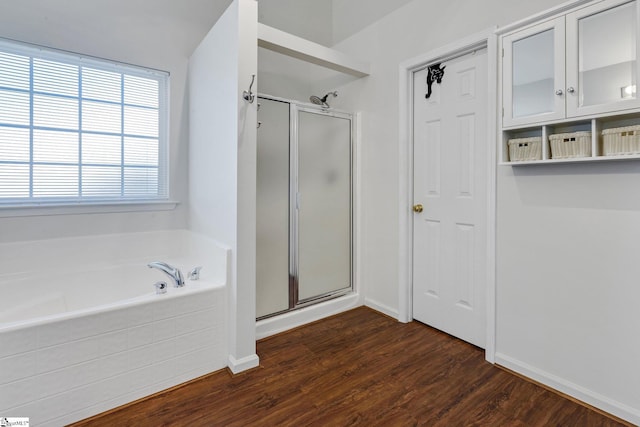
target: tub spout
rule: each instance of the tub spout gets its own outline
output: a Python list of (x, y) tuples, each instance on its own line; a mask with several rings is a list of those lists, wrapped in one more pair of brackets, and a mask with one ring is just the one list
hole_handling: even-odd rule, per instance
[(148, 268), (156, 268), (162, 271), (170, 277), (174, 282), (174, 287), (183, 287), (185, 284), (182, 273), (178, 268), (170, 266), (169, 264), (163, 262), (155, 261), (157, 262), (152, 262), (148, 264)]

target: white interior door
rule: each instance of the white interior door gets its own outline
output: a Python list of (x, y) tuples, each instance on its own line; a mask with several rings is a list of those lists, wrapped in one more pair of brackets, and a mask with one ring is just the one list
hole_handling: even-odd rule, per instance
[(445, 69), (441, 84), (433, 83), (431, 96), (426, 100), (427, 69), (415, 72), (413, 102), (414, 152), (413, 318), (478, 346), (484, 348), (486, 335), (485, 295), (486, 291), (487, 155), (487, 65), (487, 50), (481, 50), (444, 62)]

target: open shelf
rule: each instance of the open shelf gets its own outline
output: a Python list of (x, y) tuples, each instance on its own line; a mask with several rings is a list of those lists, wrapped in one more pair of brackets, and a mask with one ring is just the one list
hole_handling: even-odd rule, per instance
[[(501, 155), (500, 165), (520, 166), (525, 165), (554, 164), (630, 160), (640, 160), (640, 151), (629, 154), (620, 154), (604, 155), (605, 150), (602, 131), (633, 126), (640, 126), (640, 111), (612, 116), (604, 116), (592, 118), (576, 119), (541, 124), (524, 128), (511, 128), (503, 129), (501, 135)], [(549, 135), (566, 134), (581, 135), (584, 144), (584, 134), (576, 132), (590, 132), (590, 150), (584, 150), (588, 155), (581, 157), (571, 157), (555, 158), (549, 140)], [(509, 161), (509, 154), (508, 143), (510, 139), (540, 137), (542, 142), (541, 159), (537, 160)]]
[(554, 164), (579, 163), (592, 162), (605, 162), (627, 160), (640, 160), (640, 154), (635, 154), (633, 155), (603, 156), (597, 156), (577, 158), (551, 159), (531, 161), (501, 162), (500, 165), (515, 166), (525, 166), (547, 164), (545, 165)]

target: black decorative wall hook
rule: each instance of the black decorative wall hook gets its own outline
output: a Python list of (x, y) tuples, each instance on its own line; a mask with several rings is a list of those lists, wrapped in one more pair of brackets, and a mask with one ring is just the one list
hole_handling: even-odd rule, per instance
[(445, 66), (440, 67), (441, 63), (437, 63), (428, 67), (427, 79), (426, 80), (428, 92), (424, 97), (428, 99), (432, 93), (432, 85), (434, 81), (441, 84), (444, 73)]

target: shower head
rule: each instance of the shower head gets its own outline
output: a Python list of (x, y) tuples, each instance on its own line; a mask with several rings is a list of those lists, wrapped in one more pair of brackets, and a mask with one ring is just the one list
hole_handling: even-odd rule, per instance
[(312, 103), (318, 105), (324, 105), (325, 103), (320, 97), (313, 95), (309, 98)]
[(330, 107), (327, 101), (328, 96), (331, 95), (336, 98), (338, 95), (337, 91), (333, 91), (328, 93), (321, 98), (317, 96), (313, 95), (309, 98), (312, 103), (314, 104), (323, 106), (324, 108), (328, 108)]

